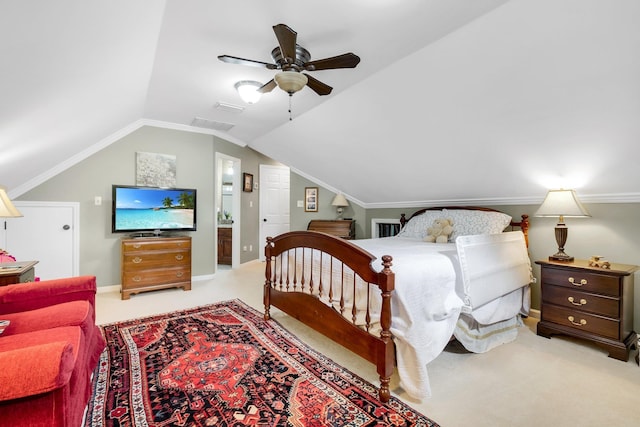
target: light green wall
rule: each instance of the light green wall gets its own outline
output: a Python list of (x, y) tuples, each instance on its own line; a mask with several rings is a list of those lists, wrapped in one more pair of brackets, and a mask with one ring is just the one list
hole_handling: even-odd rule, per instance
[[(259, 164), (280, 164), (248, 148), (244, 148), (209, 135), (152, 127), (142, 127), (19, 197), (22, 201), (55, 201), (80, 203), (80, 274), (95, 275), (99, 286), (104, 286), (120, 284), (120, 234), (111, 234), (111, 184), (135, 185), (135, 152), (149, 152), (176, 155), (176, 187), (197, 188), (197, 231), (185, 234), (192, 235), (192, 271), (194, 276), (205, 276), (215, 273), (214, 240), (215, 152), (219, 152), (241, 159), (243, 172), (252, 173), (259, 183)], [(240, 233), (241, 247), (251, 245), (258, 249), (259, 192), (241, 192), (242, 228)], [(257, 258), (258, 251), (241, 252), (241, 263)], [(94, 196), (102, 196), (103, 202), (101, 206), (94, 206)]]
[[(335, 193), (291, 171), (290, 192), (290, 230), (306, 230), (309, 222), (314, 219), (337, 219), (337, 212), (335, 207), (331, 206)], [(344, 209), (343, 214), (343, 218), (350, 218), (356, 220), (356, 238), (364, 238), (369, 236), (366, 231), (366, 210), (359, 206), (352, 203)], [(305, 212), (303, 207), (298, 207), (297, 203), (304, 200), (305, 190), (306, 187), (319, 187), (318, 206), (318, 212)]]

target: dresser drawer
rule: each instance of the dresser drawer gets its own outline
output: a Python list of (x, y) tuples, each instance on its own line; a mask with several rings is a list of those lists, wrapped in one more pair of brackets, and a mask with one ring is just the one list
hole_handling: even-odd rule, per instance
[(599, 295), (559, 286), (553, 286), (549, 285), (544, 288), (543, 297), (543, 302), (557, 305), (574, 310), (579, 310), (614, 318), (620, 317), (620, 300), (611, 296)]
[(122, 284), (124, 289), (133, 289), (153, 285), (159, 285), (171, 283), (191, 281), (191, 273), (190, 268), (172, 268), (168, 269), (143, 271), (125, 271), (122, 278), (123, 280)]
[(186, 266), (191, 264), (190, 252), (185, 250), (186, 251), (173, 251), (151, 252), (144, 252), (128, 254), (123, 254), (123, 265), (126, 270), (138, 270), (159, 268), (167, 266)]
[(619, 331), (619, 321), (576, 310), (573, 310), (543, 303), (542, 310), (542, 320), (569, 327), (573, 329), (595, 334), (616, 340), (620, 340)]
[(620, 297), (619, 278), (614, 276), (599, 274), (576, 269), (571, 270), (552, 268), (545, 268), (543, 280), (545, 284), (561, 286), (573, 289), (577, 289), (588, 292), (605, 294), (615, 297)]
[(145, 251), (154, 250), (152, 251), (161, 250), (169, 250), (190, 248), (190, 240), (182, 239), (160, 239), (156, 240), (152, 239), (130, 239), (122, 243), (122, 249), (124, 253), (130, 252)]

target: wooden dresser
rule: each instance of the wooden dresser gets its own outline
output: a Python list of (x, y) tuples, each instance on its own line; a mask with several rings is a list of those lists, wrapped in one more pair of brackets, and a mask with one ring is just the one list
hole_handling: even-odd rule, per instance
[(322, 232), (346, 239), (348, 240), (355, 239), (355, 220), (310, 220), (307, 230)]
[(606, 349), (609, 353), (609, 357), (627, 361), (630, 349), (638, 340), (633, 328), (633, 316), (634, 292), (633, 273), (637, 270), (637, 266), (612, 263), (610, 269), (590, 267), (587, 260), (576, 260), (571, 262), (536, 261), (541, 267), (541, 320), (537, 326), (537, 335), (549, 338), (555, 334), (563, 334), (588, 340)]
[(147, 291), (177, 287), (181, 287), (186, 291), (191, 289), (191, 237), (175, 237), (129, 238), (121, 240), (121, 280), (122, 286), (121, 299), (129, 299), (131, 294)]

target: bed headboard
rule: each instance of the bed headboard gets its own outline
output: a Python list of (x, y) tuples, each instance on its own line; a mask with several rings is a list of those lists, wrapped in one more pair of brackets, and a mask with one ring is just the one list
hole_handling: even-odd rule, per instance
[[(406, 214), (402, 213), (400, 218), (401, 228), (403, 228), (410, 219), (427, 211), (448, 209), (449, 210), (476, 210), (494, 212), (501, 212), (491, 208), (471, 206), (444, 206), (442, 207), (432, 207), (421, 209), (415, 212), (407, 219)], [(521, 221), (512, 221), (507, 229), (512, 230), (519, 228), (523, 233), (525, 238), (525, 242), (528, 248), (528, 240), (529, 216), (524, 213), (521, 217)]]

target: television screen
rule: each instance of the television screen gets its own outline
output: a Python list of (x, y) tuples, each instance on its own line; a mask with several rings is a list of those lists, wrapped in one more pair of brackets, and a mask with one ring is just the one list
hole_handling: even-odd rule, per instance
[(155, 234), (159, 234), (165, 231), (196, 231), (196, 189), (190, 189), (145, 187), (113, 185), (112, 190), (112, 232), (147, 232)]

